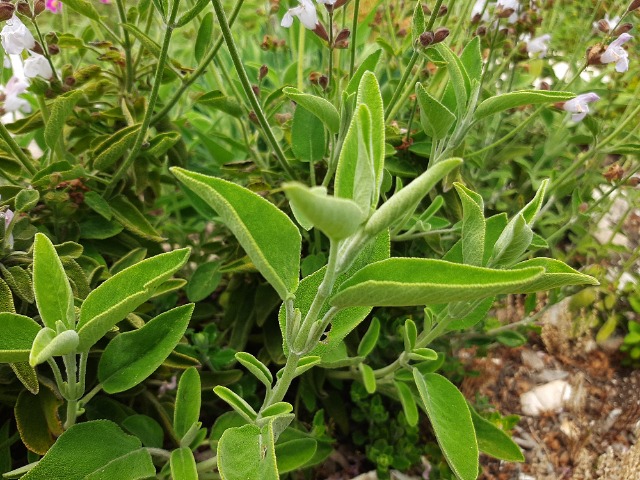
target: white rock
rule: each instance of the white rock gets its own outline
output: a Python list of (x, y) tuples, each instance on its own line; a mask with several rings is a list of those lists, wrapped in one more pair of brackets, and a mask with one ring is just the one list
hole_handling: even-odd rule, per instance
[(521, 396), (521, 406), (524, 414), (532, 416), (538, 416), (541, 412), (548, 411), (560, 411), (566, 401), (570, 400), (572, 393), (572, 388), (565, 380), (556, 380), (534, 388)]

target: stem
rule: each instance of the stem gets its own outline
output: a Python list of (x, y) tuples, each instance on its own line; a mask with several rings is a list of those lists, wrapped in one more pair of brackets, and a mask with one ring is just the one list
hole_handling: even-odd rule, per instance
[(354, 7), (353, 19), (351, 33), (350, 65), (349, 72), (349, 78), (350, 80), (353, 76), (355, 64), (356, 37), (358, 24), (358, 18), (359, 12), (360, 0), (355, 0)]
[(272, 149), (273, 149), (280, 164), (289, 177), (294, 178), (294, 173), (289, 165), (283, 152), (263, 112), (259, 102), (252, 88), (243, 64), (237, 49), (222, 5), (221, 0), (211, 0), (221, 31), (223, 37), (245, 93), (248, 98), (262, 128)]
[(408, 64), (405, 69), (402, 76), (400, 81), (396, 88), (390, 101), (385, 110), (385, 120), (388, 120), (391, 112), (393, 108), (403, 92), (404, 87), (410, 75), (413, 68), (419, 57), (419, 53), (415, 50), (414, 50)]
[(13, 138), (10, 133), (2, 122), (0, 122), (0, 138), (5, 142), (12, 152), (22, 165), (31, 175), (35, 175), (37, 173), (37, 169), (32, 165), (30, 160)]
[(60, 393), (65, 398), (67, 394), (67, 384), (63, 381), (61, 372), (57, 364), (53, 358), (48, 358), (47, 362), (50, 366), (54, 375), (58, 389)]
[(334, 44), (333, 31), (333, 9), (329, 9), (328, 13), (329, 19), (329, 45), (328, 73), (327, 90), (331, 91), (330, 90), (332, 83), (333, 61)]
[(101, 383), (98, 383), (92, 390), (81, 398), (81, 402), (83, 406), (87, 404), (92, 398), (102, 390), (103, 386)]
[(65, 430), (69, 428), (75, 424), (78, 410), (77, 405), (77, 371), (76, 354), (74, 353), (63, 356), (63, 361), (66, 369), (67, 383), (67, 414), (64, 426)]
[(123, 46), (125, 53), (126, 70), (125, 75), (125, 91), (128, 92), (132, 89), (134, 76), (133, 67), (133, 61), (131, 51), (131, 41), (128, 30), (125, 27), (127, 20), (126, 13), (123, 0), (116, 0), (117, 7), (119, 16), (122, 23), (122, 31), (124, 39)]
[(263, 404), (261, 411), (278, 402), (282, 401), (292, 382), (295, 377), (295, 371), (302, 356), (291, 352), (290, 350), (282, 375), (278, 380), (274, 388), (269, 395), (267, 395)]
[(197, 463), (196, 466), (196, 470), (200, 473), (205, 473), (213, 470), (217, 465), (217, 457), (215, 456), (205, 460)]
[(302, 91), (304, 87), (304, 54), (306, 31), (308, 29), (300, 27), (299, 31), (298, 40), (298, 46), (297, 75), (297, 88)]
[(51, 68), (53, 73), (53, 77), (58, 81), (59, 79), (49, 53), (46, 47), (46, 43), (44, 42), (44, 38), (42, 35), (35, 17), (31, 19), (35, 29), (39, 40), (42, 47), (43, 54), (47, 60)]
[(170, 14), (170, 18), (166, 25), (165, 33), (158, 61), (153, 85), (141, 127), (134, 144), (128, 156), (114, 175), (103, 196), (106, 197), (110, 196), (119, 181), (128, 171), (139, 152), (141, 148), (150, 124), (151, 118), (157, 99), (165, 65), (168, 57), (168, 50), (172, 34), (175, 27), (174, 23), (177, 13), (180, 0), (174, 0)]
[[(150, 125), (154, 125), (167, 114), (175, 105), (181, 97), (184, 92), (199, 78), (205, 73), (207, 68), (217, 54), (224, 40), (221, 35), (216, 41), (212, 48), (203, 59), (194, 72), (184, 79), (182, 84), (171, 98), (166, 103), (159, 112), (152, 117)], [(243, 4), (244, 0), (237, 0), (229, 18), (229, 26), (233, 25)]]

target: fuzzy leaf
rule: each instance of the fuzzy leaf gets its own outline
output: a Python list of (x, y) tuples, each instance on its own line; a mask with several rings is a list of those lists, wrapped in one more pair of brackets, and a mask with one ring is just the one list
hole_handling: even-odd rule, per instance
[(176, 396), (173, 421), (174, 430), (178, 438), (182, 439), (187, 432), (191, 429), (192, 425), (199, 421), (201, 405), (201, 384), (199, 372), (195, 367), (190, 367), (181, 375)]
[(306, 94), (295, 88), (291, 87), (287, 87), (283, 89), (283, 93), (293, 101), (311, 113), (321, 121), (330, 132), (334, 134), (338, 132), (340, 125), (340, 117), (336, 108), (328, 100), (314, 95)]
[(267, 367), (255, 357), (249, 353), (239, 352), (235, 354), (235, 359), (246, 368), (261, 382), (268, 388), (270, 388), (273, 382), (273, 376)]
[(187, 447), (183, 447), (172, 451), (170, 459), (170, 464), (171, 474), (173, 479), (188, 480), (198, 480), (198, 472), (197, 472), (195, 459), (192, 451)]
[(0, 314), (0, 323), (2, 330), (2, 335), (0, 335), (0, 363), (9, 363), (24, 362), (28, 361), (32, 344), (42, 327), (36, 322), (30, 318), (25, 316), (9, 312), (4, 312)]
[(155, 371), (169, 355), (180, 340), (186, 330), (194, 308), (194, 304), (187, 304), (173, 309), (159, 315), (140, 328), (136, 330), (120, 334), (109, 343), (102, 354), (98, 367), (98, 377), (103, 386), (104, 391), (108, 393), (117, 393), (127, 390), (140, 383)]
[(477, 108), (474, 115), (474, 119), (478, 120), (502, 111), (526, 105), (535, 105), (539, 104), (561, 102), (569, 100), (577, 96), (572, 92), (537, 90), (522, 90), (518, 91), (510, 92), (491, 97), (483, 101)]
[(394, 381), (394, 385), (402, 406), (407, 422), (410, 426), (415, 426), (418, 424), (419, 416), (416, 401), (408, 385), (402, 382)]
[(428, 135), (434, 140), (438, 140), (444, 138), (448, 133), (451, 127), (456, 122), (456, 117), (449, 109), (428, 93), (427, 89), (422, 84), (416, 83), (416, 94), (418, 103), (420, 107), (420, 119), (423, 130)]
[[(45, 126), (44, 137), (46, 143), (49, 148), (54, 149), (63, 131), (66, 120), (73, 111), (77, 103), (83, 98), (84, 94), (82, 90), (74, 90), (59, 96), (49, 104), (49, 117)], [(74, 6), (70, 5), (71, 9)]]
[(276, 461), (272, 423), (268, 423), (261, 429), (254, 425), (247, 425), (240, 427), (227, 428), (221, 437), (217, 447), (218, 467), (223, 480), (245, 480), (249, 479), (272, 480), (278, 480), (279, 476)]
[(245, 250), (257, 269), (275, 289), (283, 300), (296, 290), (299, 280), (301, 237), (299, 230), (288, 216), (268, 201), (253, 192), (227, 181), (174, 167), (171, 170), (187, 189), (193, 192), (214, 208)]
[(473, 408), (469, 407), (477, 439), (479, 450), (495, 458), (511, 462), (523, 462), (525, 459), (522, 452), (518, 446), (509, 436), (509, 435), (489, 421), (480, 416)]

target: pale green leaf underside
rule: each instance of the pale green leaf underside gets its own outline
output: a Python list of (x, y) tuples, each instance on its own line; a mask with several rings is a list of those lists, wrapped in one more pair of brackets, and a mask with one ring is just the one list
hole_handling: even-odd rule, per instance
[(441, 260), (410, 258), (390, 258), (367, 266), (341, 285), (337, 293), (330, 301), (332, 305), (341, 308), (357, 306), (401, 306), (439, 304), (457, 301), (469, 301), (505, 293), (525, 293), (554, 288), (564, 285), (593, 284), (596, 280), (589, 276), (581, 274), (560, 262), (538, 259), (522, 263), (516, 268), (509, 270), (492, 269), (458, 264)]
[(243, 247), (257, 269), (275, 289), (283, 300), (297, 289), (299, 278), (301, 236), (298, 229), (288, 216), (268, 201), (249, 190), (224, 180), (188, 171), (175, 167), (170, 170), (189, 190), (197, 195), (215, 210)]
[(523, 90), (501, 94), (484, 100), (477, 108), (474, 115), (475, 121), (502, 111), (526, 105), (531, 105), (566, 101), (576, 97), (575, 93), (570, 92), (558, 91), (530, 90)]

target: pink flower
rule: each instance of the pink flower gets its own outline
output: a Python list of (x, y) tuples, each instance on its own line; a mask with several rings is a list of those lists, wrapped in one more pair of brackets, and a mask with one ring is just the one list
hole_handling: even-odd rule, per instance
[(563, 109), (568, 112), (572, 113), (571, 117), (574, 122), (578, 122), (585, 118), (585, 117), (589, 111), (588, 103), (590, 103), (599, 100), (600, 98), (597, 94), (590, 92), (591, 93), (582, 94), (564, 103)]
[(616, 64), (615, 70), (621, 73), (627, 71), (629, 66), (628, 53), (622, 46), (622, 45), (634, 37), (626, 33), (622, 33), (619, 37), (610, 44), (600, 58), (601, 62), (605, 64), (615, 62)]
[(58, 13), (61, 11), (62, 7), (62, 2), (59, 0), (46, 0), (45, 7), (53, 13)]

